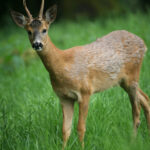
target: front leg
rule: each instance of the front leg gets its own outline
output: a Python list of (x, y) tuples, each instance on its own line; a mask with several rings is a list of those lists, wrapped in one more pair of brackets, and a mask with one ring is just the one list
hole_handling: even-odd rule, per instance
[(61, 100), (61, 104), (63, 112), (63, 129), (62, 127), (63, 135), (63, 150), (64, 150), (65, 147), (69, 138), (71, 131), (72, 120), (73, 116), (74, 108), (74, 100), (69, 99), (65, 100), (63, 100), (65, 99)]
[(86, 129), (86, 120), (88, 112), (88, 107), (90, 96), (91, 95), (84, 95), (83, 97), (82, 95), (82, 99), (80, 103), (79, 101), (79, 114), (78, 127), (78, 131), (79, 139), (82, 145), (82, 148), (84, 148), (84, 137)]

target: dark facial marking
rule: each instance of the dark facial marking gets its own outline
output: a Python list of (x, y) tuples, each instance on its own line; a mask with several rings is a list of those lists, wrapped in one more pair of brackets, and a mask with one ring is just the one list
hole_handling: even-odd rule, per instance
[(33, 33), (30, 31), (28, 31), (28, 34), (31, 35)]
[(30, 25), (32, 28), (36, 28), (40, 27), (42, 23), (40, 22), (42, 21), (36, 19), (32, 21)]

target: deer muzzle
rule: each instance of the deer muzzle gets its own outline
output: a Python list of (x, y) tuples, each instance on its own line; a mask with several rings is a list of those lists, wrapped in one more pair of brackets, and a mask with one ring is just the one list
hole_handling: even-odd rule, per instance
[(32, 45), (33, 49), (35, 49), (37, 51), (41, 51), (43, 47), (43, 44), (41, 42), (35, 41)]

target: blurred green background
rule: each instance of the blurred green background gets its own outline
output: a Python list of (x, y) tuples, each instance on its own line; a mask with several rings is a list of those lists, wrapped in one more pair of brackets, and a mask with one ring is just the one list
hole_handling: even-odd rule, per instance
[[(9, 12), (10, 8), (25, 14), (22, 3), (22, 0), (4, 0), (0, 6), (0, 92), (0, 150), (60, 150), (62, 145), (62, 111), (57, 97), (53, 91), (50, 83), (48, 74), (45, 69), (41, 61), (37, 56), (34, 50), (31, 48), (26, 31), (16, 26), (10, 18)], [(49, 34), (54, 44), (62, 50), (75, 46), (89, 43), (115, 30), (127, 30), (141, 37), (145, 42), (148, 48), (143, 61), (140, 79), (140, 85), (144, 92), (146, 92), (150, 97), (150, 68), (149, 70), (150, 62), (150, 1), (142, 0), (79, 0), (75, 1), (71, 0), (63, 0), (55, 1), (46, 0), (45, 10), (50, 6), (56, 3), (58, 6), (58, 16), (55, 22), (50, 26)], [(87, 131), (85, 137), (85, 150), (150, 150), (150, 142), (145, 119), (142, 110), (141, 117), (141, 124), (139, 128), (137, 138), (133, 140), (132, 133), (132, 118), (130, 102), (126, 93), (118, 87), (115, 87), (99, 94), (93, 95), (91, 98), (87, 122)], [(69, 150), (77, 150), (81, 149), (77, 136), (76, 128), (78, 117), (78, 106), (76, 103), (75, 108), (75, 115), (73, 121), (72, 133), (67, 148)], [(41, 1), (31, 0), (27, 0), (28, 7), (35, 17), (38, 13)]]

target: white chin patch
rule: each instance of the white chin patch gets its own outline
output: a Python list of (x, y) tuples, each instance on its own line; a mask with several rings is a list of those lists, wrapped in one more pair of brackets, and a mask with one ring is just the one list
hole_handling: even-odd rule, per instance
[(41, 47), (37, 49), (34, 48), (34, 50), (38, 51), (42, 51), (42, 48)]

